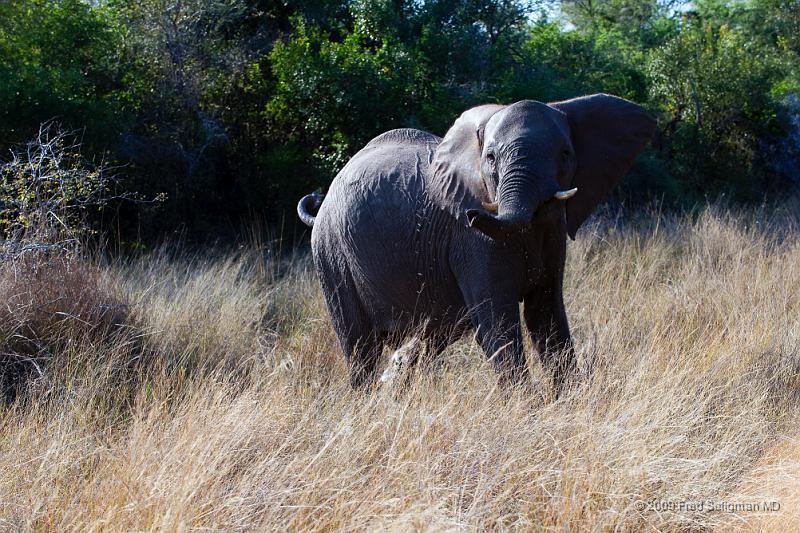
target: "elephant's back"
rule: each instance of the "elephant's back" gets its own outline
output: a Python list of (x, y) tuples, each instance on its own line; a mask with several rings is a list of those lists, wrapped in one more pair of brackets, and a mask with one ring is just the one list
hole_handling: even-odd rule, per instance
[(421, 200), (425, 190), (424, 182), (440, 139), (434, 135), (414, 129), (395, 129), (387, 132), (373, 139), (351, 159), (337, 175), (330, 186), (315, 223), (329, 219), (329, 224), (336, 224), (341, 231), (366, 231), (377, 223), (383, 228), (404, 221), (404, 217), (410, 216), (417, 202)]
[(341, 188), (351, 200), (356, 200), (365, 195), (371, 200), (375, 199), (374, 191), (384, 194), (390, 192), (379, 188), (390, 185), (397, 189), (407, 188), (415, 183), (419, 177), (425, 173), (432, 162), (441, 138), (432, 134), (415, 129), (403, 128), (388, 131), (374, 138), (353, 156), (333, 180), (329, 193)]
[(400, 128), (391, 130), (379, 135), (371, 140), (365, 147), (388, 144), (396, 144), (413, 145), (430, 144), (437, 145), (441, 142), (442, 138), (428, 132), (411, 128)]

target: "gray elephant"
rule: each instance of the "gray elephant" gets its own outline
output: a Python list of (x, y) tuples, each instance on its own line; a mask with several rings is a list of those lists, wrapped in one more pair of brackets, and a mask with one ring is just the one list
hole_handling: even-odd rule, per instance
[[(656, 123), (640, 106), (618, 97), (600, 94), (549, 104), (527, 100), (508, 105), (483, 105), (463, 112), (443, 138), (414, 129), (394, 129), (373, 139), (343, 167), (324, 198), (317, 193), (304, 197), (298, 204), (298, 216), (313, 228), (311, 238), (313, 258), (336, 334), (350, 366), (351, 385), (357, 387), (374, 382), (382, 349), (412, 331), (421, 332), (430, 351), (438, 352), (472, 328), (482, 349), (504, 377), (516, 382), (526, 374), (521, 324), (524, 319), (545, 368), (552, 372), (557, 395), (575, 363), (562, 292), (567, 234), (573, 239), (580, 225), (615, 186), (653, 135)], [(518, 303), (523, 302), (522, 320)]]

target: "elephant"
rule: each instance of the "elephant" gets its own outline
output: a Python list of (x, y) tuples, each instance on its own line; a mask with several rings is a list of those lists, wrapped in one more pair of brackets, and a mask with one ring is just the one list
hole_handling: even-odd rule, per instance
[(487, 104), (464, 111), (442, 138), (416, 129), (395, 129), (375, 137), (346, 164), (332, 182), (325, 197), (316, 192), (301, 199), (296, 209), (302, 221), (311, 227), (312, 256), (333, 326), (348, 363), (351, 386), (358, 389), (374, 383), (382, 350), (412, 331), (423, 336), (428, 351), (439, 352), (472, 329), (480, 346), (504, 380), (517, 383), (528, 374), (521, 326), (525, 323), (544, 369), (551, 374), (556, 397), (575, 368), (575, 356), (562, 293), (567, 236), (574, 240), (578, 228), (628, 171), (653, 134), (657, 123), (641, 106), (619, 97), (597, 94), (553, 103), (525, 100), (507, 105)]

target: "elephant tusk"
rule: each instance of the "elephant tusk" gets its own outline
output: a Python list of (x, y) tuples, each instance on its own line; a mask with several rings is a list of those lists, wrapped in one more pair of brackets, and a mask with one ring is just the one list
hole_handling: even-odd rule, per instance
[(554, 198), (558, 200), (566, 200), (572, 198), (578, 191), (577, 187), (569, 190), (563, 191), (559, 191), (555, 193)]
[(492, 213), (496, 213), (498, 210), (499, 205), (498, 202), (493, 202), (489, 203), (485, 202), (482, 202), (482, 204), (483, 208)]

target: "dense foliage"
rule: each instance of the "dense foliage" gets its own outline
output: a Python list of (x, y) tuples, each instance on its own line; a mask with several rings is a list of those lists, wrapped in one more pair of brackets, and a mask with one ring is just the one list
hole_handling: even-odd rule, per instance
[(418, 127), (441, 135), (460, 112), (472, 104), (532, 99), (547, 101), (604, 91), (643, 103), (660, 119), (657, 136), (617, 195), (632, 203), (656, 197), (666, 204), (684, 206), (723, 194), (736, 201), (758, 201), (771, 191), (800, 180), (800, 4), (795, 0), (698, 0), (690, 4), (676, 0), (427, 0), (284, 0), (8, 0), (0, 4), (0, 145), (9, 149), (34, 137), (41, 123), (55, 118), (63, 127), (81, 132), (84, 154), (114, 163), (127, 189), (152, 198), (164, 193), (166, 202), (119, 205), (115, 232), (128, 240), (184, 227), (194, 236), (215, 234), (255, 215), (276, 224), (289, 215), (299, 195), (327, 185), (346, 159), (374, 135), (394, 127)]

